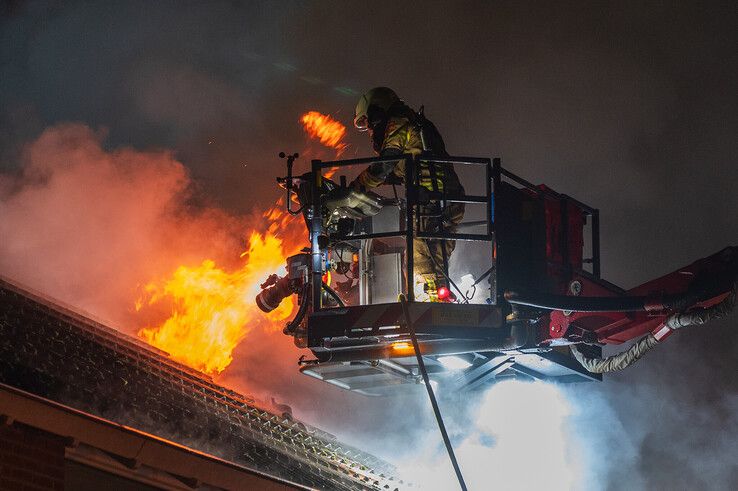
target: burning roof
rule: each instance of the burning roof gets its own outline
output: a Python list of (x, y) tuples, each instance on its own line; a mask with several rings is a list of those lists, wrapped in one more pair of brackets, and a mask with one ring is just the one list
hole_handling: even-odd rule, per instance
[(0, 280), (0, 382), (109, 420), (136, 428), (256, 470), (313, 488), (362, 490), (399, 489), (403, 483), (392, 477), (393, 467), (377, 458), (337, 441), (335, 437), (294, 419), (287, 413), (280, 414), (261, 408), (253, 399), (216, 384), (206, 375), (171, 360), (166, 354), (51, 301), (20, 288), (9, 282)]

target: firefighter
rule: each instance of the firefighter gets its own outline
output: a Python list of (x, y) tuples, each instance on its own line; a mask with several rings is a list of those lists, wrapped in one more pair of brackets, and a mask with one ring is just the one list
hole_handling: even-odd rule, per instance
[[(375, 152), (382, 157), (406, 154), (416, 156), (421, 154), (438, 157), (448, 156), (442, 137), (433, 124), (408, 106), (389, 88), (377, 86), (363, 95), (356, 106), (354, 124), (359, 131), (368, 131)], [(455, 247), (455, 241), (428, 240), (417, 239), (413, 241), (414, 272), (424, 284), (424, 289), (431, 301), (438, 301), (438, 291), (451, 297), (447, 275), (449, 258)], [(444, 203), (439, 200), (433, 200), (415, 209), (421, 216), (421, 230), (428, 232), (454, 232), (463, 218), (464, 203)], [(419, 185), (429, 191), (463, 195), (464, 191), (452, 164), (431, 164), (420, 162)], [(356, 189), (366, 189), (375, 187), (387, 182), (399, 182), (405, 178), (405, 160), (399, 160), (391, 163), (373, 163), (358, 176), (351, 185)], [(416, 294), (416, 300), (427, 299), (422, 295)]]

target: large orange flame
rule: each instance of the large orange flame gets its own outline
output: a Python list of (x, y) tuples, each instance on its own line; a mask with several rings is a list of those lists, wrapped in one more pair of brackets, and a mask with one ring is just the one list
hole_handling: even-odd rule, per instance
[(306, 132), (311, 138), (319, 140), (321, 144), (336, 150), (339, 157), (348, 146), (343, 141), (346, 131), (346, 127), (338, 121), (329, 116), (316, 111), (310, 111), (302, 115), (300, 120)]
[[(283, 322), (291, 316), (294, 309), (294, 298), (285, 299), (279, 308), (266, 315), (259, 310), (254, 300), (262, 282), (273, 272), (283, 276), (286, 258), (298, 252), (305, 244), (306, 235), (303, 220), (299, 216), (296, 220), (284, 211), (284, 199), (280, 198), (274, 205), (262, 214), (265, 226), (251, 232), (247, 249), (241, 254), (242, 266), (232, 271), (224, 269), (211, 260), (206, 259), (196, 266), (179, 266), (169, 279), (151, 282), (143, 287), (141, 296), (135, 303), (137, 311), (145, 306), (170, 302), (172, 310), (171, 316), (158, 326), (149, 326), (139, 330), (138, 335), (149, 343), (167, 352), (175, 359), (189, 366), (210, 374), (220, 374), (232, 361), (234, 348), (255, 328), (280, 329)], [(328, 116), (315, 112), (304, 114), (302, 119), (305, 129), (312, 138), (319, 139), (321, 143), (340, 152), (346, 147), (341, 141), (345, 132), (345, 127)]]
[[(231, 363), (233, 350), (254, 327), (274, 328), (292, 314), (294, 303), (292, 298), (285, 299), (279, 307), (265, 316), (256, 306), (254, 298), (260, 290), (259, 285), (272, 273), (284, 274), (285, 258), (296, 252), (294, 245), (286, 244), (269, 231), (264, 234), (256, 232), (251, 233), (247, 250), (242, 254), (243, 266), (234, 271), (227, 271), (219, 267), (211, 260), (205, 260), (198, 266), (180, 266), (166, 281), (149, 283), (144, 289), (145, 302), (150, 305), (166, 299), (172, 303), (173, 309), (172, 315), (161, 326), (143, 328), (137, 334), (149, 343), (167, 352), (175, 359), (194, 368), (210, 374), (220, 373)], [(138, 305), (145, 303), (139, 300)]]

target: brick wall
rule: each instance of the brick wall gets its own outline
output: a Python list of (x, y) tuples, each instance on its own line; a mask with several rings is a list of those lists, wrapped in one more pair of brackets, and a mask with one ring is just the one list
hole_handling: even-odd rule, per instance
[(9, 491), (64, 490), (64, 462), (65, 443), (62, 438), (24, 425), (14, 424), (0, 424), (0, 491)]

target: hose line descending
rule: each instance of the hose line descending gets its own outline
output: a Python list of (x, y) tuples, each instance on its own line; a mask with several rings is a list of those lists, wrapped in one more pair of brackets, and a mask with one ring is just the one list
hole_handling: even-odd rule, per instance
[(401, 303), (406, 326), (409, 332), (421, 375), (427, 391), (445, 446), (453, 467), (459, 484), (462, 491), (467, 491), (467, 487), (460, 468), (443, 420), (428, 374), (410, 313), (406, 296), (402, 293), (399, 298)]

